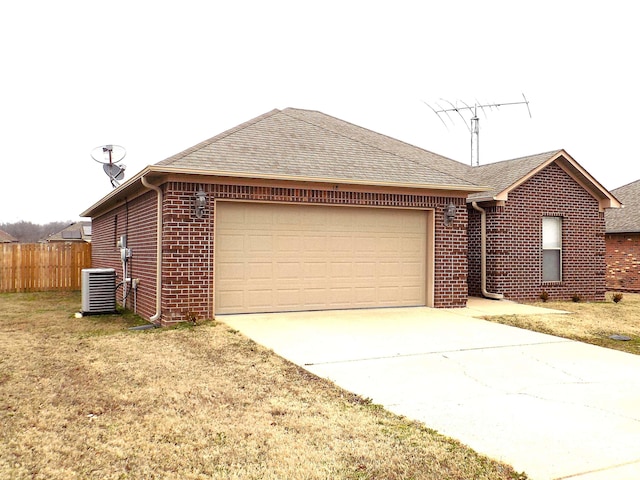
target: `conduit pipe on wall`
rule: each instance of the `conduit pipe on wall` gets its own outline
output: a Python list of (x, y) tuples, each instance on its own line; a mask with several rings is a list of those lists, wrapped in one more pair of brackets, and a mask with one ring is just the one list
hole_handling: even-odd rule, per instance
[(141, 183), (147, 188), (154, 190), (157, 194), (157, 239), (156, 262), (156, 312), (150, 319), (151, 322), (157, 322), (161, 317), (162, 284), (162, 227), (163, 223), (162, 214), (162, 209), (163, 197), (161, 188), (148, 182), (143, 175), (141, 178)]
[(487, 273), (486, 272), (486, 260), (487, 256), (486, 249), (486, 211), (477, 204), (477, 202), (472, 202), (473, 208), (481, 214), (481, 291), (483, 296), (491, 299), (500, 300), (504, 298), (504, 295), (497, 293), (492, 293), (487, 291), (486, 286)]

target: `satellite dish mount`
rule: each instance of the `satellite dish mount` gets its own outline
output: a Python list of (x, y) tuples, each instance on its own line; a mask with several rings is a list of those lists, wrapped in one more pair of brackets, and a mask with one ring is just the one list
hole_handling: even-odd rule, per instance
[(126, 150), (122, 147), (118, 145), (103, 145), (93, 149), (90, 156), (97, 162), (103, 164), (103, 169), (110, 179), (112, 187), (115, 188), (120, 185), (119, 181), (123, 179), (126, 165), (116, 165), (123, 160), (126, 155)]

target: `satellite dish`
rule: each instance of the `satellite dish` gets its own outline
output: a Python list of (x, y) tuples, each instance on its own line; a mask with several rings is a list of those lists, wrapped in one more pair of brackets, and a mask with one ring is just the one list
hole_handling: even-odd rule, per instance
[(118, 180), (122, 180), (124, 177), (124, 172), (126, 168), (124, 165), (120, 166), (113, 164), (104, 164), (103, 169), (108, 176), (113, 179)]
[(123, 146), (115, 145), (105, 145), (94, 148), (91, 152), (91, 157), (97, 162), (103, 164), (103, 169), (104, 171), (110, 179), (113, 188), (119, 187), (119, 181), (124, 178), (125, 165), (118, 166), (116, 164), (123, 160), (126, 155), (126, 151)]
[(115, 145), (104, 145), (95, 148), (92, 150), (91, 155), (92, 158), (99, 163), (107, 164), (118, 163), (126, 156), (126, 151), (123, 146)]

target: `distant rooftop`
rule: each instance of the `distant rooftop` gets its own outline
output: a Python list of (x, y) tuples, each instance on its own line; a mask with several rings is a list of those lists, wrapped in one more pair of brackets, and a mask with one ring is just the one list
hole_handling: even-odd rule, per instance
[(47, 237), (46, 242), (91, 242), (91, 221), (81, 221), (79, 222), (73, 223), (62, 230)]

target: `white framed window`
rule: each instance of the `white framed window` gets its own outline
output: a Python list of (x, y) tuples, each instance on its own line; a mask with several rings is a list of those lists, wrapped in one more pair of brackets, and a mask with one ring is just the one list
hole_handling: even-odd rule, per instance
[(542, 237), (543, 267), (542, 282), (559, 282), (562, 278), (562, 217), (543, 217), (542, 222)]

